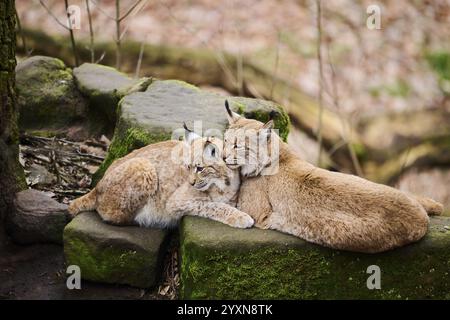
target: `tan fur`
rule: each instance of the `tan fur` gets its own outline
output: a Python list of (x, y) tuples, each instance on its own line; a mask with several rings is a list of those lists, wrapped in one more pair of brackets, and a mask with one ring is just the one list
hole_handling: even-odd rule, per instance
[[(110, 223), (123, 225), (137, 223), (144, 226), (170, 227), (175, 225), (183, 215), (193, 215), (202, 216), (222, 222), (234, 227), (245, 228), (253, 226), (253, 218), (235, 208), (238, 190), (240, 184), (239, 173), (227, 168), (221, 157), (216, 162), (205, 164), (202, 158), (196, 157), (184, 159), (183, 150), (198, 148), (202, 151), (207, 144), (211, 144), (211, 139), (197, 138), (190, 145), (177, 141), (167, 141), (143, 147), (116, 161), (109, 167), (104, 176), (90, 193), (72, 202), (69, 207), (69, 211), (73, 217), (81, 211), (97, 210), (102, 219)], [(198, 166), (207, 167), (209, 174), (205, 171), (201, 175), (203, 183), (207, 182), (207, 188), (197, 189), (188, 182), (189, 175), (199, 176)], [(175, 158), (185, 160), (176, 162), (171, 160), (175, 149)], [(221, 144), (217, 147), (222, 149), (221, 140), (212, 142)], [(189, 164), (189, 171), (186, 165)]]
[[(290, 149), (288, 145), (282, 142), (276, 134), (271, 134), (269, 144), (277, 139), (280, 147), (279, 156), (279, 172), (273, 175), (264, 175), (269, 161), (273, 161), (270, 154), (268, 162), (241, 166), (241, 172), (250, 177), (242, 181), (239, 198), (238, 208), (255, 218), (255, 227), (274, 229), (297, 236), (311, 242), (337, 249), (371, 253), (379, 252), (402, 246), (419, 240), (426, 234), (429, 220), (426, 210), (431, 214), (439, 214), (442, 210), (442, 206), (430, 199), (414, 197), (391, 187), (374, 183), (356, 176), (329, 171), (318, 168), (298, 158)], [(261, 129), (264, 125), (258, 121), (246, 119), (235, 114), (229, 116), (230, 129)], [(225, 155), (228, 162), (235, 157), (233, 151), (244, 147), (249, 157), (255, 156), (256, 150), (252, 150), (248, 145), (236, 145), (236, 140), (226, 132), (225, 139)]]

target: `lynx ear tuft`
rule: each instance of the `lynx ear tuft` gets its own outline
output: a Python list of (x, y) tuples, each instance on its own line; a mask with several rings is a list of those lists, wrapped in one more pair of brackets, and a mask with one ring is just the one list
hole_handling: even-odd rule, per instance
[(261, 128), (260, 133), (261, 138), (266, 140), (269, 141), (271, 136), (271, 131), (274, 127), (274, 121), (272, 120), (270, 120), (264, 124)]
[(272, 110), (269, 114), (269, 120), (273, 120), (274, 119), (278, 116), (278, 112), (274, 110)]
[(189, 144), (190, 144), (195, 140), (201, 137), (187, 127), (187, 126), (184, 121), (183, 126), (184, 130), (185, 128), (185, 141)]
[(232, 124), (236, 122), (241, 116), (238, 114), (232, 111), (227, 100), (225, 100), (225, 106), (227, 114), (227, 116), (229, 124)]

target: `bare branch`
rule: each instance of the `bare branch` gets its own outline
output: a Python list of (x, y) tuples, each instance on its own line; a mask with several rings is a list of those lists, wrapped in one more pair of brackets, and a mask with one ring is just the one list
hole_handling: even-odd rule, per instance
[(104, 58), (106, 54), (105, 50), (100, 57), (100, 58), (95, 61), (96, 64), (100, 63)]
[(119, 18), (119, 20), (120, 22), (126, 18), (137, 6), (142, 0), (137, 0), (129, 9), (126, 13)]
[(321, 158), (323, 146), (322, 147), (323, 142), (322, 133), (323, 111), (323, 72), (322, 49), (322, 34), (321, 13), (322, 15), (321, 8), (321, 0), (316, 0), (317, 14), (316, 20), (317, 28), (317, 33), (318, 37), (317, 42), (317, 53), (318, 67), (319, 79), (318, 81), (319, 85), (318, 100), (319, 108), (317, 136), (318, 138), (318, 152), (317, 165), (320, 166), (321, 162)]
[(101, 8), (101, 7), (97, 2), (96, 0), (90, 0), (97, 8), (97, 9), (107, 17), (112, 20), (116, 20), (116, 18), (110, 15), (105, 11)]
[(86, 7), (88, 16), (89, 27), (90, 35), (90, 48), (89, 48), (91, 55), (91, 63), (94, 63), (95, 59), (94, 39), (94, 33), (93, 29), (92, 18), (89, 4), (89, 0), (85, 0)]
[(139, 75), (141, 67), (143, 56), (144, 51), (145, 41), (142, 41), (141, 44), (140, 49), (139, 56), (136, 67), (135, 76), (136, 79), (139, 78)]
[(65, 29), (69, 31), (70, 29), (70, 28), (59, 20), (48, 7), (43, 1), (44, 0), (39, 0), (40, 4), (44, 7), (50, 16), (61, 26)]
[[(238, 81), (233, 72), (232, 68), (228, 65), (223, 52), (215, 50), (213, 50), (214, 57), (221, 68), (230, 82), (235, 84), (236, 88), (238, 87)], [(197, 35), (196, 31), (191, 29), (185, 24), (174, 16), (171, 9), (168, 4), (163, 1), (160, 3), (166, 8), (171, 19), (181, 26), (179, 27), (183, 30), (195, 37)], [(250, 84), (248, 84), (249, 88), (248, 89), (252, 91), (252, 94), (262, 99), (262, 95)], [(211, 48), (210, 44), (204, 40), (200, 40), (202, 45), (207, 48)]]
[(68, 5), (68, 0), (65, 0), (65, 8), (67, 16), (69, 26), (69, 30), (70, 38), (72, 46), (75, 62), (75, 66), (77, 66), (79, 65), (79, 61), (77, 49), (71, 20), (70, 18), (70, 14), (68, 10), (69, 4)]

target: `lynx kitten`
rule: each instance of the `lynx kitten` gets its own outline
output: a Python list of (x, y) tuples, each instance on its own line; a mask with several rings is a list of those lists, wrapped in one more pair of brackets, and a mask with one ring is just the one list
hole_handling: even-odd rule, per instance
[[(73, 201), (69, 207), (69, 212), (74, 216), (82, 211), (96, 210), (105, 222), (122, 225), (136, 223), (142, 226), (173, 227), (185, 215), (194, 215), (209, 218), (239, 228), (249, 228), (255, 223), (249, 215), (235, 208), (240, 184), (239, 172), (228, 168), (222, 159), (221, 152), (223, 147), (222, 140), (215, 138), (202, 138), (186, 128), (185, 142), (177, 141), (166, 141), (150, 145), (134, 151), (126, 156), (117, 160), (109, 167), (104, 176), (93, 190), (87, 194)], [(174, 156), (183, 161), (172, 161)]]

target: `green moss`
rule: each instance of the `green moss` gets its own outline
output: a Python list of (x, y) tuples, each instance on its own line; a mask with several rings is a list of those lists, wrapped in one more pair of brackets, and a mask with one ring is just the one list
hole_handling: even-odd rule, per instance
[(140, 287), (146, 287), (151, 286), (154, 280), (151, 272), (147, 271), (148, 266), (153, 264), (153, 256), (142, 254), (138, 250), (124, 249), (119, 246), (111, 246), (103, 247), (97, 244), (93, 245), (91, 241), (83, 240), (82, 236), (77, 234), (72, 234), (69, 229), (65, 235), (65, 258), (68, 265), (74, 264), (80, 267), (83, 279), (94, 281), (109, 283), (120, 283)]
[(143, 129), (136, 127), (132, 127), (122, 120), (119, 120), (119, 122), (115, 132), (114, 137), (108, 150), (107, 156), (99, 168), (93, 176), (92, 181), (92, 185), (95, 186), (102, 177), (109, 166), (117, 159), (126, 155), (132, 151), (143, 147), (152, 143), (168, 140), (171, 138), (171, 135), (163, 132), (159, 133), (150, 133)]
[(359, 160), (364, 161), (366, 161), (368, 158), (368, 152), (364, 144), (360, 143), (352, 143), (352, 147), (355, 153)]
[(28, 186), (26, 180), (25, 174), (23, 168), (19, 162), (17, 161), (16, 161), (12, 164), (13, 166), (13, 173), (16, 184), (18, 190), (24, 190), (28, 189)]
[(389, 85), (383, 85), (369, 88), (369, 93), (374, 97), (378, 97), (382, 94), (385, 93), (390, 96), (397, 97), (404, 97), (408, 96), (411, 90), (410, 86), (409, 85), (406, 81), (402, 79), (399, 79), (393, 83)]
[(440, 51), (426, 53), (425, 57), (427, 61), (431, 67), (437, 74), (439, 78), (439, 82), (441, 89), (446, 95), (450, 95), (450, 52), (442, 50)]
[(317, 293), (310, 289), (311, 280), (320, 280), (322, 276), (330, 272), (324, 257), (314, 252), (299, 252), (287, 249), (262, 248), (248, 252), (240, 252), (212, 250), (205, 255), (205, 248), (197, 246), (193, 243), (184, 243), (181, 256), (182, 282), (181, 294), (183, 298), (192, 299), (296, 299), (308, 299), (316, 297)]
[[(247, 118), (254, 119), (264, 123), (270, 120), (270, 112), (268, 108), (249, 108), (245, 101), (247, 99), (239, 98), (233, 98), (229, 100), (231, 101), (233, 110), (239, 114), (243, 115)], [(289, 132), (290, 124), (290, 120), (288, 115), (281, 106), (274, 103), (271, 105), (276, 107), (277, 111), (273, 118), (274, 122), (275, 129), (279, 129), (279, 134), (283, 141), (286, 143)]]
[(431, 52), (425, 55), (425, 57), (428, 62), (433, 70), (438, 74), (440, 78), (447, 80), (450, 80), (450, 52), (444, 51), (437, 51), (435, 52)]
[[(308, 243), (299, 239), (294, 242), (291, 237), (271, 231), (241, 230), (226, 228), (215, 222), (205, 222), (189, 217), (189, 223), (184, 219), (181, 226), (180, 253), (181, 297), (187, 299), (443, 299), (448, 298), (450, 290), (449, 274), (450, 270), (450, 233), (442, 227), (450, 222), (447, 218), (434, 218), (429, 234), (420, 242), (395, 250), (379, 254), (362, 254), (333, 250)], [(369, 276), (366, 268), (375, 264), (381, 268), (381, 290), (368, 290), (366, 282)], [(254, 244), (255, 239), (268, 239), (274, 239), (264, 244)], [(218, 241), (210, 241), (214, 237)]]
[(43, 58), (35, 57), (23, 63), (28, 64), (24, 67), (19, 66), (16, 78), (18, 98), (18, 102), (20, 109), (19, 123), (21, 128), (31, 129), (52, 128), (57, 128), (64, 127), (84, 117), (85, 107), (85, 103), (81, 95), (76, 89), (73, 78), (72, 71), (66, 67), (61, 60), (53, 58)]

